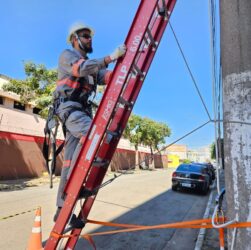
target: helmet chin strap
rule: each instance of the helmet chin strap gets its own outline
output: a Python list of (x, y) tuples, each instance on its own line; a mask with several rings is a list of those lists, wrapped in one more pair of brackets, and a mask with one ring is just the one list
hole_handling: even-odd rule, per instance
[(81, 41), (78, 35), (76, 33), (75, 36), (77, 39), (80, 49), (84, 51), (86, 53), (87, 53), (85, 47), (83, 46)]

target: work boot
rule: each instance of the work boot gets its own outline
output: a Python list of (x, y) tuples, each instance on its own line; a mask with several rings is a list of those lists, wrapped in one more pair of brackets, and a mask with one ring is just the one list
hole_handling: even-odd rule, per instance
[(53, 218), (53, 220), (55, 223), (57, 219), (61, 210), (61, 207), (58, 207), (56, 212)]

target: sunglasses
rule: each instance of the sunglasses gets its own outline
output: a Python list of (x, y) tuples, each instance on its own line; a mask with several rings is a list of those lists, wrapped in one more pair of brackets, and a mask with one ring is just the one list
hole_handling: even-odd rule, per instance
[(79, 34), (79, 37), (82, 37), (86, 39), (92, 39), (92, 36), (89, 34), (84, 34), (80, 36)]

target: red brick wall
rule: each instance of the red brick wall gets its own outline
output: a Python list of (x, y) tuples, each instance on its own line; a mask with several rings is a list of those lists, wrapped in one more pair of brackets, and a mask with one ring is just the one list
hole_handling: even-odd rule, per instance
[[(42, 175), (42, 173), (46, 171), (45, 165), (45, 161), (42, 154), (43, 137), (23, 135), (13, 133), (3, 132), (0, 131), (0, 180), (24, 178), (34, 177), (38, 177)], [(57, 166), (57, 173), (61, 172), (60, 171), (59, 167), (62, 163), (62, 154), (58, 157)]]
[[(116, 151), (110, 164), (111, 170), (114, 171), (132, 169), (137, 169), (140, 167), (136, 166), (135, 167), (136, 162), (135, 151), (131, 150), (121, 149), (116, 149)], [(154, 167), (157, 168), (167, 168), (168, 166), (168, 157), (165, 155), (154, 155)], [(150, 161), (151, 155), (150, 153), (142, 152), (138, 152), (139, 156), (139, 163), (141, 163), (145, 162), (145, 166), (148, 167), (150, 166)]]
[(167, 155), (158, 155), (160, 154), (156, 155), (158, 154), (154, 155), (154, 164), (155, 168), (167, 168), (168, 166), (168, 159)]
[(113, 156), (112, 160), (110, 164), (110, 167), (112, 171), (117, 171), (121, 170), (134, 169), (135, 167), (135, 151), (122, 149), (117, 148)]
[[(16, 179), (21, 178), (40, 177), (42, 173), (46, 171), (45, 165), (45, 161), (42, 154), (43, 137), (24, 135), (0, 131), (0, 180)], [(135, 169), (135, 151), (123, 149), (117, 148), (110, 165), (111, 171), (116, 171), (130, 169)], [(154, 164), (155, 168), (160, 168), (167, 167), (167, 156), (155, 155), (154, 158)], [(139, 162), (141, 162), (145, 159), (146, 166), (149, 166), (149, 160), (150, 155), (149, 153), (139, 152)], [(56, 174), (59, 175), (63, 160), (63, 152), (57, 157), (57, 163)], [(59, 145), (62, 141), (58, 141)]]

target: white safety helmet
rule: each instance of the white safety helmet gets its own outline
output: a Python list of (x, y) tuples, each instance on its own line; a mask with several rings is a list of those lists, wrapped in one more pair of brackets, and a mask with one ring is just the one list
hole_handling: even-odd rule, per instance
[(71, 43), (71, 38), (73, 34), (80, 30), (87, 29), (90, 31), (90, 35), (93, 36), (94, 34), (94, 30), (90, 27), (82, 23), (75, 23), (70, 27), (69, 32), (67, 38), (67, 43), (71, 44), (69, 43)]

